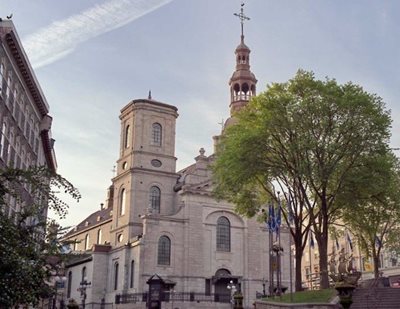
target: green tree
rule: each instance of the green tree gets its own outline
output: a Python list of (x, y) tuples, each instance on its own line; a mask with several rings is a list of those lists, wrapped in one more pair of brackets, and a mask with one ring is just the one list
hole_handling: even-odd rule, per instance
[[(47, 298), (52, 292), (52, 288), (48, 285), (48, 281), (58, 266), (61, 259), (61, 244), (57, 240), (58, 229), (50, 229), (46, 233), (47, 223), (47, 211), (48, 207), (54, 210), (61, 218), (67, 214), (67, 204), (58, 197), (59, 189), (70, 195), (78, 201), (81, 195), (67, 180), (43, 167), (33, 167), (27, 170), (5, 169), (0, 171), (0, 308), (8, 308), (20, 304), (36, 305), (40, 298)], [(11, 211), (17, 205), (22, 206), (20, 211)]]
[[(372, 257), (374, 266), (374, 275), (377, 279), (379, 275), (379, 259), (383, 246), (390, 251), (399, 244), (398, 239), (400, 216), (400, 166), (399, 161), (391, 152), (382, 154), (377, 154), (373, 157), (366, 158), (363, 164), (359, 166), (353, 171), (353, 177), (349, 177), (350, 181), (346, 182), (345, 187), (349, 194), (343, 196), (343, 204), (347, 206), (343, 214), (343, 220), (350, 228), (355, 236), (361, 248), (367, 257)], [(361, 188), (364, 190), (354, 190), (354, 188)]]
[[(337, 200), (343, 194), (345, 180), (352, 175), (351, 171), (358, 166), (363, 158), (387, 148), (391, 121), (389, 112), (385, 110), (384, 104), (378, 96), (365, 92), (360, 86), (349, 83), (342, 85), (331, 79), (316, 80), (313, 73), (300, 70), (294, 78), (285, 83), (275, 83), (268, 87), (267, 91), (254, 98), (237, 116), (238, 120), (237, 125), (227, 128), (218, 151), (214, 171), (217, 196), (236, 202), (238, 212), (254, 215), (257, 209), (257, 198), (246, 201), (240, 197), (250, 196), (255, 184), (268, 192), (268, 184), (281, 183), (291, 192), (296, 192), (297, 198), (305, 207), (297, 214), (303, 226), (305, 221), (311, 223), (320, 254), (321, 287), (325, 288), (329, 286), (327, 263), (328, 228), (340, 215), (342, 205)], [(295, 230), (295, 239), (299, 236)]]

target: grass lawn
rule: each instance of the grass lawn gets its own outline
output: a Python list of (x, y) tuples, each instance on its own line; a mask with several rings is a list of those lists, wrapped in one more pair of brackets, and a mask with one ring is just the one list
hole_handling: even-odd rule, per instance
[[(338, 292), (334, 289), (325, 289), (323, 290), (305, 291), (293, 293), (293, 303), (328, 303)], [(264, 300), (276, 302), (281, 302), (290, 303), (290, 294), (285, 294), (280, 297), (277, 296), (273, 298), (265, 298)]]

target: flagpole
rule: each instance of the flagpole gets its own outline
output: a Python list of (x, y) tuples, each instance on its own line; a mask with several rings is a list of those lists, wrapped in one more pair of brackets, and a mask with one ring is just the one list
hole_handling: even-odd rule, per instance
[(280, 193), (278, 190), (277, 195), (278, 193), (278, 210), (277, 221), (278, 219), (277, 226), (278, 240), (279, 250), (277, 251), (278, 267), (278, 272), (277, 276), (279, 281), (278, 288), (278, 292), (280, 297), (281, 297), (282, 291), (282, 280), (281, 261), (281, 214), (282, 210), (281, 208)]
[(273, 239), (272, 226), (272, 211), (271, 209), (272, 207), (270, 203), (268, 206), (268, 226), (269, 240), (268, 238), (269, 244), (269, 251), (268, 249), (269, 255), (269, 296), (271, 297), (273, 294), (273, 283), (274, 285), (273, 278), (273, 274), (272, 255), (272, 243)]
[(312, 273), (312, 262), (311, 249), (312, 233), (311, 229), (309, 230), (310, 236), (309, 247), (309, 251), (310, 267), (310, 273), (309, 277), (310, 283), (310, 290), (313, 290)]
[(292, 257), (292, 232), (291, 227), (293, 216), (292, 211), (292, 207), (290, 197), (286, 199), (286, 195), (285, 193), (285, 197), (287, 204), (288, 219), (289, 235), (289, 270), (290, 294), (290, 301), (292, 304), (293, 300), (293, 285), (292, 270), (293, 272), (292, 265), (293, 260)]
[(274, 282), (272, 258), (273, 258), (272, 250), (273, 234), (272, 230), (270, 228), (269, 233), (269, 248), (270, 266), (270, 296), (273, 296), (274, 292)]

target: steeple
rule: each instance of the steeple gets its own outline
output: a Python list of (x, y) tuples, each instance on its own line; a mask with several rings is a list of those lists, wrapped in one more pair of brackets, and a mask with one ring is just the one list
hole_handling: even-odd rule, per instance
[(244, 4), (242, 2), (240, 13), (234, 13), (235, 16), (239, 17), (241, 24), (241, 40), (235, 51), (236, 59), (236, 69), (233, 74), (229, 82), (230, 90), (231, 94), (230, 111), (231, 117), (233, 113), (239, 110), (248, 103), (251, 97), (256, 94), (256, 86), (257, 80), (253, 74), (250, 69), (250, 50), (248, 46), (244, 43), (244, 21), (251, 19), (245, 15), (243, 10)]

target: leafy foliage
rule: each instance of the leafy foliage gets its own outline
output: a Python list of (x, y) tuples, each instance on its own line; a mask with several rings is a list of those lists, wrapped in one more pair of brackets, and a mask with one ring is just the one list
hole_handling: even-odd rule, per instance
[[(367, 256), (373, 257), (375, 278), (379, 276), (378, 267), (378, 262), (381, 251), (384, 246), (389, 250), (398, 248), (400, 244), (398, 238), (400, 226), (400, 198), (399, 194), (400, 186), (400, 165), (399, 161), (390, 151), (389, 153), (377, 154), (373, 157), (365, 158), (363, 165), (358, 166), (354, 173), (357, 173), (346, 184), (347, 193), (346, 198), (343, 202), (346, 206), (343, 217), (345, 223), (349, 226), (356, 237), (361, 248)], [(355, 192), (354, 187), (363, 188)]]
[[(28, 170), (6, 169), (0, 171), (0, 307), (11, 307), (17, 304), (37, 304), (39, 299), (47, 297), (52, 293), (52, 289), (49, 285), (49, 279), (56, 272), (62, 261), (61, 250), (61, 245), (57, 240), (59, 229), (53, 221), (48, 227), (47, 216), (48, 207), (52, 208), (61, 218), (67, 214), (67, 204), (58, 198), (57, 193), (60, 189), (79, 201), (80, 195), (76, 188), (61, 176), (53, 173), (43, 167), (34, 167)], [(16, 212), (9, 210), (16, 205), (22, 207)]]
[[(361, 165), (365, 158), (372, 157), (376, 153), (383, 153), (387, 152), (391, 120), (382, 100), (378, 96), (365, 92), (360, 86), (349, 83), (340, 86), (334, 79), (316, 80), (313, 73), (300, 70), (294, 78), (285, 83), (273, 84), (268, 87), (267, 91), (257, 96), (237, 115), (238, 122), (225, 130), (214, 167), (215, 193), (217, 197), (226, 199), (236, 204), (238, 213), (249, 215), (257, 213), (261, 204), (257, 190), (264, 190), (272, 199), (276, 196), (275, 192), (277, 186), (288, 193), (294, 204), (294, 216), (297, 227), (295, 237), (305, 238), (308, 232), (307, 228), (301, 228), (308, 222), (312, 224), (320, 254), (321, 286), (327, 288), (329, 284), (327, 273), (327, 254), (328, 228), (331, 223), (341, 216), (343, 207), (341, 196), (348, 193), (344, 185), (357, 175), (357, 167)], [(302, 249), (299, 243), (295, 250)], [(245, 202), (247, 196), (253, 197)], [(362, 189), (354, 186), (355, 191)]]

